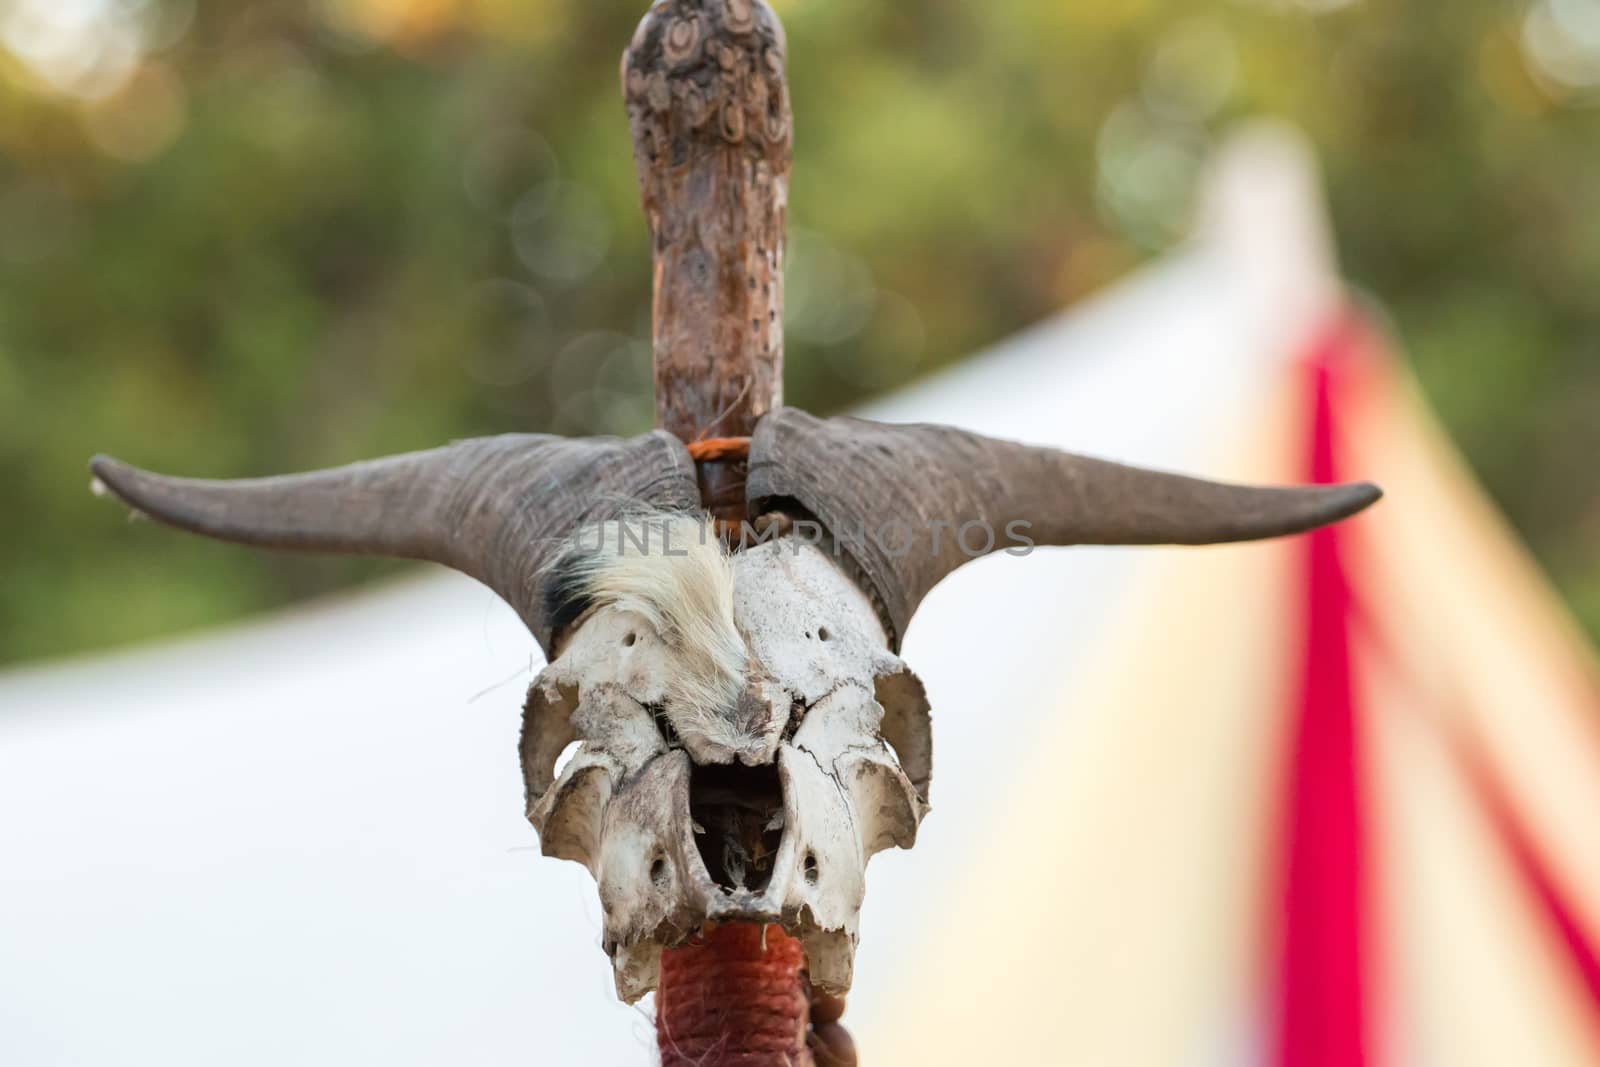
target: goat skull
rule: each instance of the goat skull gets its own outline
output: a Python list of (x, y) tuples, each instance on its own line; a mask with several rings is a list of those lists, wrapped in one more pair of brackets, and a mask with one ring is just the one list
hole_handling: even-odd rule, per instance
[[(930, 769), (929, 710), (920, 684), (893, 653), (870, 603), (817, 546), (793, 539), (752, 548), (729, 559), (731, 623), (748, 656), (738, 698), (719, 709), (683, 706), (673, 700), (685, 653), (676, 627), (663, 634), (658, 612), (609, 604), (592, 609), (530, 689), (521, 744), (529, 810), (546, 854), (583, 863), (596, 878), (605, 915), (605, 949), (612, 958), (619, 996), (631, 1002), (655, 988), (661, 948), (682, 943), (709, 923), (740, 921), (780, 925), (803, 942), (812, 983), (830, 992), (849, 989), (867, 859), (890, 844), (910, 848), (925, 810)], [(706, 529), (695, 522), (662, 520), (661, 530), (680, 530), (679, 543)], [(557, 755), (576, 740), (582, 745), (558, 777), (554, 773)], [(687, 553), (722, 551), (711, 537)], [(651, 561), (670, 573), (676, 561), (664, 555)]]

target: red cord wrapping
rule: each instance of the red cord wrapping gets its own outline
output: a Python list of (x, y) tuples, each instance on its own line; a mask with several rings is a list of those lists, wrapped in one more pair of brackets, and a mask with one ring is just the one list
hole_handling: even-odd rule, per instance
[(657, 997), (658, 1046), (663, 1067), (809, 1067), (813, 1061), (806, 1042), (809, 1008), (803, 970), (804, 956), (800, 943), (775, 926), (734, 924), (717, 927), (698, 944), (663, 951)]
[(729, 459), (744, 459), (748, 457), (751, 439), (747, 437), (726, 437), (696, 440), (687, 444), (686, 448), (691, 458), (697, 463)]

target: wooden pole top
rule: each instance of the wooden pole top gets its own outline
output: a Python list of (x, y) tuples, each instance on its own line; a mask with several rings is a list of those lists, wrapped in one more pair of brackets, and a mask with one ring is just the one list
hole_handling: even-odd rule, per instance
[(685, 440), (748, 436), (759, 418), (782, 403), (783, 327), (783, 258), (793, 129), (785, 71), (785, 36), (777, 17), (762, 0), (658, 0), (642, 21), (622, 61), (622, 81), (654, 261), (653, 347), (658, 424)]

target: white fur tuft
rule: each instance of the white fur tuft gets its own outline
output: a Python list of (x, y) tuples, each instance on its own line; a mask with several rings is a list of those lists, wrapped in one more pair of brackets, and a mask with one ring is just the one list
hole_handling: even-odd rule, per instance
[(747, 656), (744, 641), (736, 629), (733, 611), (734, 568), (708, 517), (681, 513), (655, 513), (602, 523), (579, 533), (566, 563), (576, 587), (597, 605), (609, 605), (643, 616), (674, 653), (675, 667), (666, 682), (667, 710), (677, 729), (690, 728), (717, 744), (737, 744), (731, 713), (745, 685)]

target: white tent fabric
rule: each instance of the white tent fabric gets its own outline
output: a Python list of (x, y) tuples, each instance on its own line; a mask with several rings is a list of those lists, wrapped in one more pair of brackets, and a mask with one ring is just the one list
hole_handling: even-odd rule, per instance
[[(201, 637), (0, 675), (0, 1062), (19, 1065), (496, 1064), (515, 1062), (645, 1064), (655, 1059), (649, 1011), (621, 1006), (612, 992), (593, 884), (580, 866), (542, 858), (522, 812), (516, 744), (521, 696), (540, 654), (511, 612), (466, 578), (436, 573)], [(1196, 473), (1252, 419), (1274, 374), (1336, 294), (1310, 168), (1294, 136), (1263, 128), (1238, 139), (1223, 158), (1196, 242), (1084, 306), (863, 412), (878, 419), (946, 421), (993, 434)], [(1082, 549), (989, 559), (958, 572), (926, 601), (903, 652), (926, 682), (935, 711), (934, 807), (915, 851), (882, 853), (872, 864), (848, 1023), (870, 1064), (897, 1062), (874, 1022), (894, 1014), (898, 973), (930, 938), (960, 937), (961, 922), (942, 893), (1003, 816), (1008, 746), (1048, 738), (1063, 681), (1134, 574), (1161, 553)], [(994, 908), (1039, 908), (998, 879)]]

